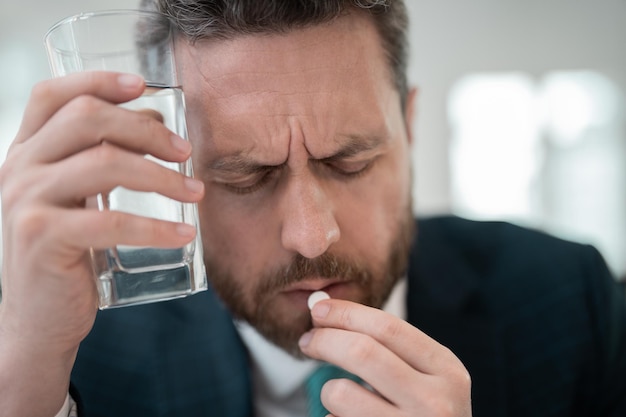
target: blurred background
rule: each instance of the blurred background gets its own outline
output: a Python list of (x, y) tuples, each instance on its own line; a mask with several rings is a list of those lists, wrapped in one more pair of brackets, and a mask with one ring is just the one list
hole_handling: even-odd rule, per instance
[[(412, 51), (410, 78), (420, 91), (414, 153), (415, 165), (415, 211), (423, 216), (451, 213), (470, 218), (504, 220), (544, 230), (565, 238), (595, 245), (603, 254), (617, 278), (626, 279), (626, 47), (626, 0), (550, 0), (503, 1), (499, 0), (407, 0), (411, 15), (411, 35)], [(42, 39), (47, 29), (58, 20), (81, 11), (137, 7), (137, 0), (3, 0), (0, 4), (0, 108), (0, 162), (17, 130), (32, 86), (40, 80), (50, 77)]]

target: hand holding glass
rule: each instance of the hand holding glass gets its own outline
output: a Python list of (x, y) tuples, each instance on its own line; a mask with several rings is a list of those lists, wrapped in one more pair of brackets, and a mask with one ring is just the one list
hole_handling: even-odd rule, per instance
[[(133, 110), (152, 109), (162, 115), (165, 126), (183, 138), (187, 139), (183, 91), (177, 78), (174, 54), (173, 32), (169, 19), (157, 13), (127, 10), (86, 13), (62, 20), (47, 32), (45, 41), (53, 75), (57, 77), (80, 71), (100, 70), (139, 74), (146, 80), (146, 89), (142, 97), (120, 106)], [(181, 297), (205, 290), (207, 287), (196, 204), (179, 202), (155, 193), (134, 191), (119, 187), (106, 194), (96, 196), (99, 210), (116, 210), (137, 215), (175, 222), (183, 222), (196, 226), (197, 234), (195, 240), (182, 248), (168, 249), (119, 245), (103, 251), (92, 250), (92, 260), (97, 279), (100, 308), (139, 304)], [(181, 163), (165, 162), (148, 155), (146, 157), (166, 167), (192, 177), (191, 160)]]

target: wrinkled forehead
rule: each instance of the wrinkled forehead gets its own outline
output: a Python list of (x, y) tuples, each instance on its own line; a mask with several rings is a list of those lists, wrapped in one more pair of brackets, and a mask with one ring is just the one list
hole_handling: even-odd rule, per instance
[(286, 32), (238, 35), (227, 39), (202, 39), (192, 42), (180, 37), (177, 42), (177, 59), (182, 80), (185, 86), (206, 84), (218, 95), (228, 89), (240, 89), (239, 93), (247, 93), (252, 88), (250, 84), (261, 79), (268, 83), (264, 88), (276, 91), (291, 86), (296, 91), (301, 91), (303, 81), (332, 87), (329, 78), (339, 83), (342, 75), (348, 78), (368, 76), (375, 78), (384, 78), (392, 84), (391, 70), (387, 66), (387, 62), (380, 38), (370, 16), (360, 13), (351, 13), (324, 23), (290, 30)]
[(198, 148), (204, 154), (213, 152), (226, 153), (256, 150), (268, 155), (278, 151), (285, 152), (285, 145), (298, 135), (305, 141), (311, 152), (321, 155), (330, 152), (338, 137), (389, 136), (391, 121), (401, 116), (399, 96), (391, 78), (384, 52), (374, 25), (369, 19), (358, 15), (342, 17), (331, 22), (279, 34), (247, 35), (225, 40), (203, 40), (192, 44), (187, 42), (179, 43), (177, 57), (187, 104), (187, 111), (192, 137), (202, 138)]

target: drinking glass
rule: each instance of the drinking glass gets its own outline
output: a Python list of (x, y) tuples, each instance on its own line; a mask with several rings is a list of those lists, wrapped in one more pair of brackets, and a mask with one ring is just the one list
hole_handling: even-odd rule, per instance
[[(188, 139), (183, 91), (177, 76), (174, 54), (174, 31), (169, 19), (159, 13), (135, 10), (113, 10), (84, 13), (64, 19), (52, 27), (45, 36), (45, 44), (53, 76), (57, 77), (76, 72), (98, 70), (140, 74), (146, 81), (146, 89), (142, 96), (121, 106), (132, 110), (153, 109), (162, 115), (165, 126), (183, 138)], [(197, 204), (183, 203), (152, 192), (140, 192), (118, 187), (106, 194), (100, 194), (94, 197), (99, 210), (114, 210), (174, 222), (183, 222), (196, 226), (197, 234), (195, 240), (181, 248), (168, 249), (119, 245), (103, 250), (91, 250), (92, 262), (97, 280), (100, 308), (126, 306), (183, 297), (207, 289), (207, 284), (201, 242)], [(146, 155), (145, 157), (182, 174), (192, 176), (191, 160), (181, 163), (171, 163)]]

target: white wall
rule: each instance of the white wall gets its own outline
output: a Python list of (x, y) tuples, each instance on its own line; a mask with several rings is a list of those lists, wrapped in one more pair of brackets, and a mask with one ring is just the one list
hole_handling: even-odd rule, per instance
[(412, 23), (412, 55), (411, 78), (421, 91), (421, 98), (418, 125), (418, 146), (415, 153), (417, 161), (416, 206), (422, 213), (443, 212), (450, 211), (449, 178), (447, 145), (450, 134), (446, 118), (446, 99), (450, 89), (456, 80), (469, 73), (523, 71), (538, 76), (553, 70), (593, 69), (608, 75), (626, 93), (626, 1), (622, 0), (511, 0), (507, 1), (497, 0), (408, 0)]

